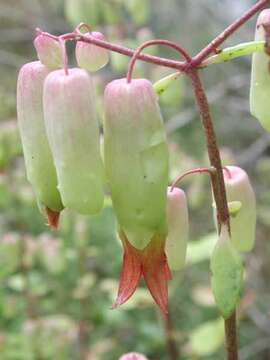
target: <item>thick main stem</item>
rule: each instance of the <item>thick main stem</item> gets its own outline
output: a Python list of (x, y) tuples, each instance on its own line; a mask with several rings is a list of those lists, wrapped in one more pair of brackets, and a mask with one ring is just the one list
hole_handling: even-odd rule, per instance
[[(226, 224), (230, 229), (229, 220), (229, 212), (227, 202), (226, 193), (223, 175), (223, 170), (218, 146), (215, 132), (212, 120), (206, 95), (202, 83), (196, 69), (190, 72), (190, 78), (191, 78), (196, 100), (205, 134), (209, 159), (211, 165), (216, 169), (216, 173), (211, 176), (213, 192), (216, 204), (217, 212), (217, 220), (220, 231), (221, 224)], [(236, 316), (234, 311), (231, 317), (225, 320), (225, 336), (227, 355), (227, 360), (238, 360), (237, 334), (236, 331)]]
[(219, 228), (221, 224), (227, 224), (229, 227), (229, 213), (226, 196), (226, 193), (223, 175), (223, 169), (222, 165), (218, 146), (211, 116), (208, 103), (203, 86), (200, 79), (197, 71), (193, 70), (190, 74), (198, 108), (202, 122), (206, 139), (207, 149), (210, 163), (216, 170), (215, 174), (211, 175), (214, 196), (217, 208)]
[(238, 360), (237, 341), (236, 321), (236, 312), (234, 312), (229, 318), (225, 320), (225, 334), (226, 344), (227, 360)]

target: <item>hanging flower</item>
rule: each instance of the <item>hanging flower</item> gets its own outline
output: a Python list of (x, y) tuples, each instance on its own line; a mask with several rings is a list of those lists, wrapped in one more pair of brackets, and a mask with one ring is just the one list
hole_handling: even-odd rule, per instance
[(112, 199), (119, 226), (119, 232), (124, 250), (124, 260), (117, 299), (115, 306), (122, 304), (133, 294), (142, 275), (152, 295), (162, 311), (167, 312), (167, 281), (170, 277), (165, 252), (165, 242), (167, 234), (166, 213), (166, 195), (168, 179), (168, 151), (165, 130), (154, 90), (151, 83), (144, 79), (132, 80), (129, 84), (125, 78), (111, 82), (105, 89), (104, 151), (105, 168), (111, 191)]
[(18, 124), (23, 148), (27, 177), (34, 189), (38, 203), (42, 209), (45, 208), (48, 216), (49, 225), (56, 228), (58, 222), (59, 214), (63, 207), (60, 195), (57, 188), (57, 178), (50, 148), (47, 139), (44, 121), (42, 101), (43, 85), (45, 79), (49, 72), (47, 68), (38, 61), (24, 64), (19, 73), (17, 85), (17, 104)]
[(256, 201), (255, 194), (247, 174), (244, 170), (236, 166), (228, 166), (226, 172), (224, 169), (224, 179), (226, 188), (227, 198), (229, 203), (229, 207), (237, 202), (239, 203), (239, 207), (236, 212), (230, 211), (231, 215), (230, 221), (232, 242), (238, 251), (243, 252), (251, 251), (254, 246), (255, 241), (256, 221)]
[(44, 109), (45, 123), (49, 142), (52, 152), (57, 174), (59, 184), (58, 187), (65, 207), (73, 209), (82, 214), (96, 214), (103, 208), (104, 192), (103, 188), (104, 180), (104, 172), (103, 165), (100, 153), (99, 132), (94, 97), (94, 87), (91, 79), (88, 73), (84, 70), (77, 68), (68, 70), (68, 75), (62, 70), (57, 70), (49, 74), (44, 85)]
[(268, 131), (270, 131), (270, 104), (269, 100), (270, 96), (270, 71), (269, 67), (270, 57), (270, 9), (264, 9), (260, 14), (257, 21), (255, 35), (255, 41), (265, 41), (266, 43), (264, 52), (257, 52), (253, 54), (252, 59), (251, 88), (250, 86), (250, 110), (252, 115), (258, 119), (263, 127)]
[(185, 265), (186, 254), (187, 248), (187, 243), (189, 230), (188, 213), (186, 197), (184, 191), (178, 188), (173, 188), (169, 187), (167, 193), (167, 213), (168, 231), (168, 235), (166, 241), (166, 246), (165, 248), (169, 266), (171, 270), (181, 270)]

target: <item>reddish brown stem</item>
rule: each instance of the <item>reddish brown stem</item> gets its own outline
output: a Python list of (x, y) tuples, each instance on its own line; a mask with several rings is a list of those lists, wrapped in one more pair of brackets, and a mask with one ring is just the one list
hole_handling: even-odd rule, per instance
[(133, 70), (137, 59), (138, 59), (142, 50), (146, 48), (147, 47), (154, 45), (161, 45), (169, 47), (175, 50), (183, 56), (185, 60), (189, 63), (192, 59), (191, 58), (183, 48), (175, 43), (167, 40), (161, 39), (155, 39), (146, 42), (140, 45), (136, 50), (133, 55), (131, 59), (128, 67), (127, 78), (127, 82), (129, 83), (131, 82)]
[(229, 26), (210, 43), (195, 56), (190, 64), (191, 68), (197, 68), (202, 62), (204, 60), (212, 53), (216, 51), (223, 42), (238, 29), (252, 17), (260, 10), (262, 10), (269, 2), (269, 0), (260, 0), (252, 7), (238, 19)]
[[(62, 39), (67, 40), (77, 40), (96, 45), (109, 50), (115, 52), (131, 57), (133, 56), (135, 51), (120, 45), (110, 43), (106, 41), (101, 40), (91, 36), (91, 34), (86, 35), (75, 33), (69, 33), (61, 36)], [(137, 58), (146, 62), (166, 67), (179, 70), (179, 71), (186, 72), (187, 64), (182, 62), (145, 54), (140, 54)]]
[(219, 225), (224, 224), (229, 224), (229, 212), (227, 204), (226, 194), (224, 181), (223, 174), (223, 169), (222, 165), (218, 146), (211, 116), (208, 103), (203, 86), (197, 71), (193, 70), (190, 74), (198, 108), (204, 130), (210, 164), (216, 169), (216, 173), (211, 175), (214, 196), (217, 208), (218, 215)]
[(173, 182), (171, 186), (171, 190), (170, 191), (172, 192), (177, 184), (185, 177), (192, 174), (196, 174), (198, 173), (200, 174), (205, 173), (209, 173), (207, 174), (212, 175), (214, 171), (215, 173), (215, 168), (211, 168), (207, 167), (208, 168), (199, 168), (193, 169), (188, 171), (183, 174), (179, 175)]
[(179, 355), (179, 350), (174, 339), (173, 332), (173, 326), (172, 321), (169, 314), (168, 313), (165, 317), (164, 315), (164, 329), (166, 340), (167, 350), (170, 360), (175, 360), (179, 359), (180, 353)]
[(225, 320), (225, 339), (227, 356), (227, 360), (238, 360), (237, 343), (236, 319), (236, 312), (234, 312), (229, 318)]
[[(209, 159), (212, 166), (216, 169), (216, 173), (211, 175), (213, 192), (217, 209), (217, 220), (220, 231), (221, 224), (226, 224), (230, 230), (229, 217), (229, 212), (227, 202), (226, 193), (223, 174), (223, 170), (218, 146), (207, 99), (204, 89), (197, 71), (193, 70), (190, 74), (198, 108), (199, 108), (200, 115), (205, 134)], [(236, 317), (234, 312), (231, 317), (225, 320), (225, 333), (227, 356), (227, 360), (237, 360), (238, 358), (237, 336), (236, 331)]]

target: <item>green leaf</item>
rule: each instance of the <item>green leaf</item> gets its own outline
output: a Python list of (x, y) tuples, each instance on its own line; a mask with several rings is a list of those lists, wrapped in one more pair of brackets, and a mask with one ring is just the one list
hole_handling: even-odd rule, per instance
[(158, 96), (159, 96), (164, 93), (164, 91), (168, 89), (168, 87), (172, 84), (180, 77), (181, 73), (180, 72), (176, 72), (169, 75), (168, 75), (157, 81), (153, 84), (154, 89)]
[(221, 230), (221, 234), (212, 255), (210, 265), (212, 274), (211, 281), (212, 288), (217, 306), (225, 319), (231, 315), (235, 308), (240, 298), (243, 282), (243, 267), (241, 258), (234, 247), (230, 239), (227, 228), (224, 225)]

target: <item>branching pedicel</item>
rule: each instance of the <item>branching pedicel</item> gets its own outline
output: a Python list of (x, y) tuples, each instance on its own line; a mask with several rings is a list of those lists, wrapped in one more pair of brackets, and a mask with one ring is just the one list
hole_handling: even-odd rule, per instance
[[(160, 95), (181, 74), (186, 74), (191, 80), (205, 135), (207, 148), (211, 167), (192, 170), (185, 175), (197, 172), (210, 173), (214, 202), (214, 210), (219, 238), (211, 260), (212, 285), (217, 305), (225, 320), (227, 359), (238, 359), (235, 311), (241, 291), (243, 267), (238, 251), (250, 251), (254, 244), (255, 214), (255, 200), (253, 191), (244, 170), (234, 167), (223, 168), (207, 99), (198, 72), (200, 68), (257, 52), (254, 56), (251, 111), (263, 123), (268, 122), (268, 102), (260, 101), (259, 96), (269, 96), (270, 82), (268, 69), (260, 67), (261, 63), (269, 63), (269, 46), (270, 10), (265, 10), (258, 23), (259, 33), (255, 42), (246, 43), (221, 51), (220, 47), (225, 40), (256, 13), (268, 4), (269, 0), (260, 0), (240, 18), (231, 25), (193, 58), (180, 46), (167, 40), (153, 40), (143, 44), (135, 51), (106, 41), (101, 33), (91, 32), (87, 24), (79, 24), (73, 32), (58, 37), (39, 30), (34, 42), (40, 61), (25, 65), (21, 70), (18, 81), (18, 118), (25, 158), (28, 178), (35, 190), (40, 207), (46, 209), (50, 225), (56, 225), (63, 205), (84, 213), (92, 214), (100, 210), (102, 203), (103, 166), (99, 155), (99, 136), (96, 123), (94, 103), (88, 92), (91, 86), (91, 75), (81, 69), (68, 69), (65, 41), (77, 40), (76, 57), (79, 66), (89, 71), (97, 71), (108, 63), (108, 50), (132, 57), (126, 79), (116, 80), (107, 86), (105, 94), (105, 167), (106, 177), (111, 188), (113, 204), (119, 225), (119, 233), (124, 249), (124, 261), (118, 295), (115, 306), (122, 304), (133, 294), (142, 275), (154, 299), (163, 312), (167, 314), (167, 283), (171, 276), (170, 269), (182, 268), (185, 257), (187, 226), (187, 211), (184, 193), (174, 188), (183, 175), (177, 179), (167, 193), (168, 177), (168, 152), (165, 132), (155, 93)], [(132, 80), (132, 72), (137, 59), (176, 70), (178, 72), (160, 80), (154, 87), (145, 79)], [(175, 49), (185, 60), (179, 61), (141, 54), (142, 49), (151, 45), (164, 45)], [(29, 88), (29, 72), (37, 78)], [(183, 252), (179, 256), (179, 262), (170, 249)], [(250, 226), (247, 237), (241, 229), (246, 227), (246, 221)], [(44, 169), (50, 172), (49, 182), (43, 173)], [(80, 30), (84, 26), (90, 33), (82, 34)], [(44, 80), (44, 103), (42, 107), (42, 89)], [(186, 235), (181, 237), (180, 231), (185, 229)], [(76, 195), (71, 197), (72, 188)], [(64, 105), (65, 111), (58, 111)], [(177, 216), (181, 217), (177, 223)]]

